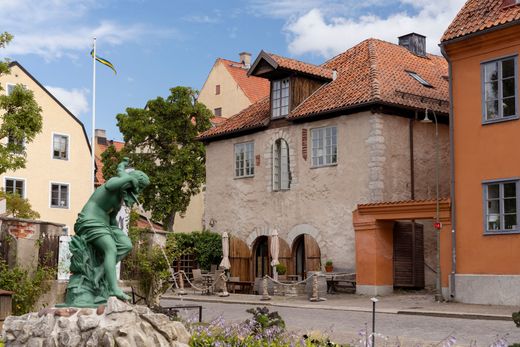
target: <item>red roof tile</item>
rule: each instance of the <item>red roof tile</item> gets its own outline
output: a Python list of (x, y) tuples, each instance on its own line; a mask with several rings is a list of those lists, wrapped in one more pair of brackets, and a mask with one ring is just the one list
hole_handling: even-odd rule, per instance
[(108, 148), (110, 144), (113, 144), (115, 148), (118, 153), (124, 146), (124, 142), (114, 141), (107, 141), (107, 144), (105, 145), (97, 143), (95, 145), (95, 154), (96, 168), (97, 166), (95, 181), (95, 186), (99, 186), (105, 183), (105, 180), (103, 176), (102, 170), (104, 165), (101, 159), (102, 153)]
[[(323, 85), (294, 109), (290, 113), (287, 119), (292, 120), (345, 109), (365, 104), (379, 103), (414, 109), (423, 109), (427, 108), (447, 115), (449, 111), (449, 97), (447, 76), (448, 68), (446, 60), (442, 57), (429, 54), (425, 57), (417, 56), (401, 46), (375, 39), (368, 39), (328, 61), (319, 67), (329, 71), (336, 70), (338, 75), (336, 79)], [(269, 97), (267, 97), (230, 118), (222, 124), (201, 134), (199, 139), (205, 139), (240, 131), (268, 126), (270, 120)], [(408, 72), (416, 73), (429, 83), (432, 87), (426, 87), (412, 77)]]
[[(514, 5), (514, 1), (506, 0), (469, 0), (459, 12), (442, 37), (441, 42), (447, 41), (494, 27), (520, 20), (520, 5)], [(509, 3), (513, 5), (508, 6)]]
[(220, 58), (218, 60), (224, 65), (247, 97), (253, 103), (270, 94), (270, 90), (269, 81), (262, 78), (247, 75), (248, 70), (243, 68), (243, 64)]
[[(422, 109), (427, 108), (448, 114), (448, 82), (443, 76), (448, 76), (448, 68), (446, 60), (442, 57), (428, 54), (425, 58), (415, 55), (402, 46), (375, 39), (368, 39), (325, 63), (325, 67), (337, 70), (337, 78), (333, 81), (324, 85), (292, 111), (288, 119), (300, 118), (320, 113), (333, 111), (377, 101), (405, 107)], [(416, 73), (429, 83), (433, 88), (424, 86), (412, 77), (408, 72)]]
[(279, 68), (300, 72), (307, 74), (332, 80), (333, 76), (333, 72), (332, 69), (327, 68), (320, 66), (303, 62), (293, 59), (284, 57), (270, 53), (264, 52), (270, 57), (277, 63)]

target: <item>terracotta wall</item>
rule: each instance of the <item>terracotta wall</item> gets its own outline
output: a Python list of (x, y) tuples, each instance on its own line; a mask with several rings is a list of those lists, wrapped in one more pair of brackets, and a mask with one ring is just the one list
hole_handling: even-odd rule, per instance
[(454, 123), (455, 189), (457, 246), (457, 274), (520, 274), (520, 251), (520, 234), (498, 235), (484, 235), (484, 210), (482, 181), (487, 180), (520, 177), (520, 157), (518, 153), (520, 128), (520, 120), (515, 120), (491, 124), (482, 125), (481, 86), (481, 63), (487, 60), (520, 54), (520, 25), (483, 35), (447, 46), (447, 51), (452, 61)]

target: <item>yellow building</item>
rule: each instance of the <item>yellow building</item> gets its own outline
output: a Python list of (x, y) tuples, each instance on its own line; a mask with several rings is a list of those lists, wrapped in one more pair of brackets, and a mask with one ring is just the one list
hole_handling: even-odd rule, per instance
[[(246, 52), (239, 53), (240, 61), (236, 62), (221, 58), (217, 58), (199, 94), (198, 101), (204, 104), (207, 108), (211, 110), (216, 117), (220, 117), (227, 118), (238, 113), (253, 103), (268, 95), (269, 95), (269, 83), (264, 79), (247, 75), (250, 65), (251, 54)], [(219, 119), (217, 118), (215, 123), (219, 123)]]
[(43, 125), (42, 130), (33, 141), (27, 144), (26, 168), (13, 171), (8, 171), (0, 176), (1, 187), (6, 191), (17, 192), (30, 201), (33, 209), (39, 212), (41, 220), (65, 224), (71, 233), (77, 215), (92, 192), (91, 183), (91, 156), (89, 141), (83, 124), (39, 82), (17, 62), (10, 63), (11, 74), (0, 76), (0, 84), (3, 88), (3, 93), (9, 93), (14, 85), (19, 84), (23, 85), (34, 93), (34, 97), (42, 110)]

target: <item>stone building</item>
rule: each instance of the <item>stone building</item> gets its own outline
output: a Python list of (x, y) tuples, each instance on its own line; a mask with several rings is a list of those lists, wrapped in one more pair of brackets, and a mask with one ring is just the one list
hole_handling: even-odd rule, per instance
[[(327, 259), (333, 260), (335, 271), (355, 271), (355, 245), (352, 213), (359, 203), (435, 198), (436, 181), (433, 174), (435, 163), (435, 125), (421, 123), (427, 111), (431, 120), (434, 111), (439, 122), (440, 188), (442, 196), (449, 196), (448, 81), (447, 62), (441, 57), (425, 53), (425, 38), (417, 33), (400, 37), (400, 45), (374, 39), (366, 40), (320, 65), (310, 64), (261, 51), (247, 74), (270, 81), (271, 94), (199, 136), (207, 145), (207, 180), (205, 206), (205, 219), (212, 231), (231, 233), (231, 273), (247, 281), (271, 272), (269, 246), (272, 229), (278, 230), (280, 241), (280, 261), (286, 265), (290, 276), (305, 277), (307, 272), (320, 269)], [(435, 264), (428, 264), (435, 252), (427, 235), (432, 225), (424, 225), (424, 265), (434, 269)]]

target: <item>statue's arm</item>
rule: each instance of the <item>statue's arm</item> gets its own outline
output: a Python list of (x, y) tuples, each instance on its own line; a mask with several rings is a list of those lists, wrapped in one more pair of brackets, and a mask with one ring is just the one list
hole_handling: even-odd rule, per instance
[(129, 162), (129, 158), (128, 157), (124, 157), (120, 163), (118, 164), (117, 169), (117, 173), (119, 177), (123, 176), (127, 174), (125, 171), (126, 167), (127, 167)]
[(106, 189), (109, 191), (113, 192), (130, 189), (135, 190), (138, 185), (138, 183), (137, 179), (129, 175), (125, 175), (122, 177), (114, 177), (109, 179), (105, 184)]

